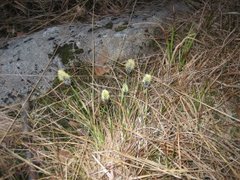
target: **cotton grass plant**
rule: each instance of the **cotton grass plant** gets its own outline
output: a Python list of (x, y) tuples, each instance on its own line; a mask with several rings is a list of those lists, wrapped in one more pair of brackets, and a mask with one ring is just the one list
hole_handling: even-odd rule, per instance
[(145, 74), (142, 81), (144, 87), (147, 88), (150, 86), (152, 80), (152, 76), (149, 74)]
[(134, 69), (136, 65), (135, 60), (133, 59), (128, 59), (126, 63), (125, 64), (125, 69), (128, 74), (130, 74)]
[[(205, 97), (198, 99), (193, 95), (191, 90), (187, 86), (184, 93), (180, 92), (178, 86), (169, 86), (168, 81), (162, 75), (156, 76), (157, 71), (151, 71), (152, 75), (148, 75), (148, 64), (140, 64), (140, 70), (137, 74), (125, 77), (122, 81), (128, 80), (128, 84), (124, 84), (118, 90), (113, 83), (114, 78), (96, 82), (99, 86), (85, 85), (79, 85), (76, 77), (70, 91), (71, 96), (65, 96), (62, 91), (55, 91), (61, 99), (49, 105), (43, 104), (32, 113), (33, 119), (38, 119), (38, 123), (34, 120), (35, 137), (42, 137), (34, 143), (39, 147), (38, 151), (40, 158), (46, 159), (40, 163), (49, 174), (42, 172), (44, 177), (61, 178), (104, 179), (126, 178), (130, 177), (150, 179), (154, 178), (171, 177), (180, 179), (185, 178), (224, 177), (220, 170), (224, 161), (231, 161), (225, 153), (231, 153), (237, 159), (238, 153), (233, 142), (231, 143), (232, 149), (223, 149), (230, 140), (222, 137), (216, 137), (211, 133), (215, 125), (214, 117), (216, 113), (225, 120), (225, 115), (210, 110), (205, 104), (209, 87), (203, 83), (201, 87), (192, 85), (196, 89), (204, 88)], [(233, 175), (237, 177), (237, 164), (225, 163)], [(93, 100), (90, 91), (93, 87), (96, 95)], [(109, 100), (111, 93), (111, 105), (100, 102)], [(91, 101), (96, 101), (96, 107), (92, 110)], [(97, 89), (98, 86), (108, 87), (108, 90)], [(218, 170), (212, 171), (213, 161)], [(158, 59), (155, 59), (156, 66), (160, 67)], [(218, 102), (218, 98), (212, 97), (213, 101)], [(116, 76), (123, 71), (116, 70)], [(195, 103), (196, 99), (200, 103), (201, 107)], [(199, 157), (209, 157), (203, 161)], [(146, 85), (147, 94), (143, 91)], [(124, 93), (124, 101), (120, 100)], [(162, 74), (164, 69), (158, 69)], [(39, 148), (44, 144), (44, 149)], [(147, 71), (142, 73), (143, 68)], [(208, 137), (215, 137), (215, 140)], [(231, 118), (226, 121), (231, 122)], [(175, 73), (178, 74), (178, 68)]]
[[(192, 34), (198, 30), (199, 42), (206, 41), (207, 46), (194, 40), (184, 56), (184, 60), (179, 62), (177, 57), (170, 53), (181, 54), (186, 51), (182, 49), (181, 42), (189, 35), (185, 28), (190, 27), (189, 23), (198, 19), (192, 19), (187, 21), (179, 22), (174, 35), (169, 27), (166, 42), (172, 42), (167, 47), (159, 47), (159, 54), (141, 61), (136, 58), (130, 72), (124, 64), (120, 64), (107, 77), (96, 79), (92, 83), (84, 82), (77, 71), (71, 77), (72, 82), (71, 86), (59, 86), (55, 88), (47, 95), (36, 101), (34, 110), (30, 115), (33, 141), (27, 144), (19, 138), (15, 141), (25, 147), (29, 147), (33, 153), (35, 165), (40, 178), (47, 179), (239, 179), (240, 168), (239, 163), (240, 156), (239, 139), (239, 116), (234, 108), (234, 101), (238, 102), (239, 90), (233, 86), (236, 81), (236, 77), (228, 74), (232, 72), (238, 73), (233, 67), (239, 67), (239, 44), (235, 44), (233, 39), (229, 44), (224, 44), (228, 38), (227, 30), (215, 29), (217, 25), (215, 23), (212, 30), (220, 34), (205, 35), (204, 18), (197, 29), (191, 29)], [(1, 169), (11, 177), (17, 176), (12, 171), (17, 171), (28, 163), (20, 155), (18, 144), (11, 145), (14, 156), (8, 156), (6, 152), (1, 151), (1, 162), (7, 162), (14, 159), (11, 171), (2, 165)], [(215, 39), (222, 42), (221, 47), (209, 46), (216, 44)], [(237, 38), (239, 33), (234, 31), (230, 35)], [(170, 64), (168, 58), (172, 59)]]
[(57, 73), (59, 81), (65, 83), (63, 84), (70, 85), (71, 83), (71, 76), (62, 69), (59, 69)]
[(108, 90), (104, 89), (101, 93), (101, 100), (104, 102), (108, 102), (110, 99), (110, 94)]

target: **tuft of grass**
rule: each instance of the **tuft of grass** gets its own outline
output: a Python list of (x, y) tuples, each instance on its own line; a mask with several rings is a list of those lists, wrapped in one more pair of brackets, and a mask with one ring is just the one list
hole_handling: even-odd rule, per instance
[(172, 27), (170, 33), (170, 38), (166, 40), (168, 41), (166, 43), (167, 47), (166, 49), (168, 60), (170, 63), (173, 63), (174, 59), (173, 60), (174, 56), (173, 58), (174, 54), (173, 55), (174, 51), (174, 45), (175, 41), (176, 31), (174, 27)]
[[(209, 9), (213, 14), (214, 26), (207, 25), (206, 30), (204, 15), (208, 14), (207, 8), (215, 5), (209, 4), (205, 8), (198, 10), (195, 15), (186, 19), (174, 21), (174, 28), (165, 29), (171, 35), (165, 47), (159, 47), (158, 56), (135, 58), (134, 68), (128, 73), (123, 63), (116, 61), (116, 66), (110, 73), (100, 77), (91, 77), (93, 73), (76, 68), (71, 73), (71, 84), (56, 82), (55, 86), (50, 92), (33, 103), (33, 110), (29, 115), (32, 131), (28, 133), (32, 138), (31, 142), (25, 140), (21, 131), (17, 130), (10, 132), (0, 150), (0, 175), (6, 179), (26, 178), (28, 173), (25, 166), (34, 167), (40, 179), (239, 179), (240, 164), (239, 166), (240, 154), (239, 139), (240, 134), (239, 95), (239, 68), (240, 46), (237, 42), (240, 32), (220, 28), (220, 22), (226, 22), (224, 18), (219, 21), (219, 15), (214, 13), (213, 9)], [(103, 102), (101, 98), (101, 93), (105, 88), (110, 94), (109, 101)], [(143, 81), (145, 74), (152, 74), (146, 89), (144, 86)], [(23, 156), (27, 148), (33, 155), (31, 162)], [(5, 110), (1, 110), (9, 118), (13, 115)], [(126, 87), (123, 93), (123, 83)]]
[(182, 42), (182, 46), (179, 51), (178, 56), (179, 68), (180, 72), (185, 65), (187, 60), (187, 57), (190, 51), (191, 50), (196, 37), (196, 33), (194, 32), (193, 32), (192, 28), (191, 28), (188, 33), (187, 35)]
[(192, 27), (190, 29), (186, 36), (177, 44), (176, 37), (177, 30), (173, 27), (172, 27), (170, 31), (170, 36), (166, 41), (166, 47), (167, 57), (170, 64), (176, 63), (180, 64), (178, 66), (179, 71), (183, 71), (182, 70), (186, 63), (188, 55), (193, 46), (193, 44), (195, 40), (197, 34), (194, 31)]

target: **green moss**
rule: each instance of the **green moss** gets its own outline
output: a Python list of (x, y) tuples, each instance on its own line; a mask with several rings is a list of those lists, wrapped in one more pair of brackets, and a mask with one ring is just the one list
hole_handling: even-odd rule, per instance
[(126, 22), (124, 22), (116, 27), (114, 30), (117, 32), (119, 32), (125, 30), (128, 26), (128, 22), (124, 21)]
[(76, 49), (75, 52), (76, 54), (80, 54), (84, 53), (84, 51), (81, 47), (81, 49)]
[(77, 48), (76, 44), (72, 45), (74, 44), (64, 44), (63, 46), (59, 47), (58, 48), (56, 52), (56, 55), (59, 55), (60, 59), (61, 57), (62, 62), (64, 65), (68, 64), (70, 60), (73, 60), (75, 56), (73, 55), (78, 54), (84, 53), (84, 50), (80, 48), (81, 49)]
[(118, 32), (125, 30), (127, 27), (127, 25), (121, 25), (117, 27), (114, 29), (117, 33)]
[(107, 23), (104, 27), (108, 29), (112, 29), (113, 25), (113, 24), (114, 23), (111, 22)]

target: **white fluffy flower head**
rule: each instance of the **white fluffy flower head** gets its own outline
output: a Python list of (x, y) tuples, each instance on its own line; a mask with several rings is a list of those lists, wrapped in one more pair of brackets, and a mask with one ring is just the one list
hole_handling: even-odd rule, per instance
[(148, 88), (152, 80), (152, 76), (149, 74), (145, 74), (143, 80), (142, 79), (143, 85), (143, 86), (147, 88), (147, 86)]
[(122, 94), (127, 94), (129, 90), (128, 86), (125, 82), (122, 86), (122, 90), (121, 88)]
[(128, 60), (125, 65), (125, 69), (127, 73), (131, 73), (132, 71), (135, 67), (135, 63), (134, 59), (128, 59)]
[(103, 102), (105, 102), (109, 101), (110, 97), (109, 91), (108, 91), (105, 89), (104, 89), (101, 94), (101, 98)]
[(58, 78), (59, 80), (64, 82), (64, 83), (68, 85), (71, 84), (71, 78), (70, 80), (71, 76), (62, 69), (59, 69), (58, 72)]

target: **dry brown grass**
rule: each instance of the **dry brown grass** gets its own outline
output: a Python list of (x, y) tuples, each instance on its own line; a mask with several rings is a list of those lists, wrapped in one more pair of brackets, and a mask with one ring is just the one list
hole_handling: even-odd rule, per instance
[(23, 35), (24, 34), (33, 32), (48, 26), (75, 22), (79, 21), (83, 22), (90, 21), (94, 13), (95, 18), (102, 16), (107, 14), (118, 15), (131, 9), (131, 7), (136, 0), (131, 0), (127, 1), (123, 0), (99, 0), (95, 1), (89, 0), (13, 0), (15, 1), (2, 0), (0, 3), (0, 26), (0, 37), (7, 37), (9, 38)]
[[(32, 142), (27, 142), (19, 131), (17, 135), (14, 131), (8, 135), (9, 142), (5, 142), (5, 146), (0, 149), (1, 160), (0, 164), (2, 177), (10, 179), (26, 175), (26, 165), (34, 166), (40, 178), (45, 179), (239, 179), (240, 165), (240, 78), (240, 70), (239, 15), (225, 12), (235, 12), (235, 4), (223, 2), (225, 1), (213, 4), (206, 3), (190, 17), (178, 18), (165, 25), (165, 32), (168, 36), (164, 42), (160, 42), (158, 53), (150, 57), (139, 58), (136, 69), (130, 76), (125, 73), (122, 63), (117, 64), (108, 75), (88, 81), (82, 78), (81, 69), (72, 74), (73, 84), (70, 88), (62, 85), (46, 96), (36, 101), (30, 116), (33, 131), (29, 134), (32, 138)], [(102, 88), (107, 88), (111, 94), (111, 104), (103, 104), (99, 98)], [(142, 87), (142, 78), (145, 73), (153, 74), (153, 81), (150, 88), (146, 90)], [(121, 86), (125, 81), (129, 85), (129, 94), (122, 99), (120, 92)], [(24, 149), (28, 149), (34, 154), (34, 158), (31, 162), (24, 158)], [(172, 49), (166, 44), (170, 43), (169, 39), (173, 34), (172, 27), (175, 27), (175, 36)], [(187, 39), (192, 40), (194, 46), (189, 46)], [(220, 7), (225, 7), (224, 13)]]

